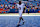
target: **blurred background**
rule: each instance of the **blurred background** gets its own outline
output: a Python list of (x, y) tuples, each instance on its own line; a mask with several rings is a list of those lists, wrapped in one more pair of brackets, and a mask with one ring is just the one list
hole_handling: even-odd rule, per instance
[[(18, 9), (15, 8), (15, 5), (20, 1), (18, 0), (0, 0), (0, 13), (18, 13), (19, 12)], [(40, 13), (40, 0), (21, 0), (23, 4), (24, 2), (25, 6), (25, 13), (28, 13), (29, 10), (29, 13)]]

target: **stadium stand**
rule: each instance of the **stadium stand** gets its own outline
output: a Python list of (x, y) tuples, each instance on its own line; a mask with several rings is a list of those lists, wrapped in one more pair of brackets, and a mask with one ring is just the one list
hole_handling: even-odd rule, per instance
[[(17, 4), (19, 0), (15, 1), (17, 0), (0, 0), (0, 13), (18, 13), (18, 10), (15, 9), (16, 2)], [(29, 9), (29, 13), (40, 13), (40, 0), (35, 1), (37, 0), (34, 1), (30, 1), (26, 0), (28, 1), (24, 0), (27, 1), (22, 3), (24, 3), (26, 7), (25, 6), (26, 10), (25, 12), (28, 13), (28, 9)], [(3, 10), (3, 8), (4, 8), (4, 9)]]

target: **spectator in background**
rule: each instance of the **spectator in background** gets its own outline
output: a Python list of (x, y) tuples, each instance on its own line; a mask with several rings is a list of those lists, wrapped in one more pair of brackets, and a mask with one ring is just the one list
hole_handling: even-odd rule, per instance
[(3, 5), (1, 3), (1, 8), (3, 8)]
[(30, 6), (32, 6), (34, 5), (30, 3)]
[(39, 8), (39, 14), (40, 12), (40, 6)]
[(37, 2), (37, 6), (35, 6), (36, 10), (39, 6), (39, 5)]
[(10, 0), (5, 0), (8, 2)]
[(38, 6), (39, 6), (38, 2), (37, 5)]
[(9, 3), (7, 8), (10, 9), (10, 6)]
[(29, 3), (31, 4), (29, 5), (31, 10), (33, 8), (33, 4)]
[(14, 6), (16, 4), (14, 1)]
[(12, 9), (14, 9), (14, 6), (12, 6)]
[(35, 9), (35, 6), (34, 6), (31, 8)]
[(6, 1), (7, 1), (8, 0), (6, 0)]
[(6, 3), (5, 8), (7, 8), (7, 4)]
[(10, 9), (12, 9), (12, 6), (10, 6)]
[(39, 9), (40, 11), (40, 6), (38, 7)]
[(37, 9), (36, 5), (35, 8), (36, 9)]
[(36, 1), (38, 0), (34, 0)]
[(5, 5), (4, 3), (4, 7), (5, 9)]
[(9, 7), (12, 5), (8, 4), (8, 8)]

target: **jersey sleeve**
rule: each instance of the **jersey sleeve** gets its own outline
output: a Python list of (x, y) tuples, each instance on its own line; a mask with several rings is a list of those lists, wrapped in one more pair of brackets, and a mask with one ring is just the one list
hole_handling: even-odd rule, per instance
[(25, 4), (23, 4), (24, 9), (25, 8)]

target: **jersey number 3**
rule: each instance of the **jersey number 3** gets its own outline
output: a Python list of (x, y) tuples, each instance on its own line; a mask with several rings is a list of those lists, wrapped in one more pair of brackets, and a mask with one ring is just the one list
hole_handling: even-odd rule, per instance
[(18, 8), (21, 10), (21, 7)]

